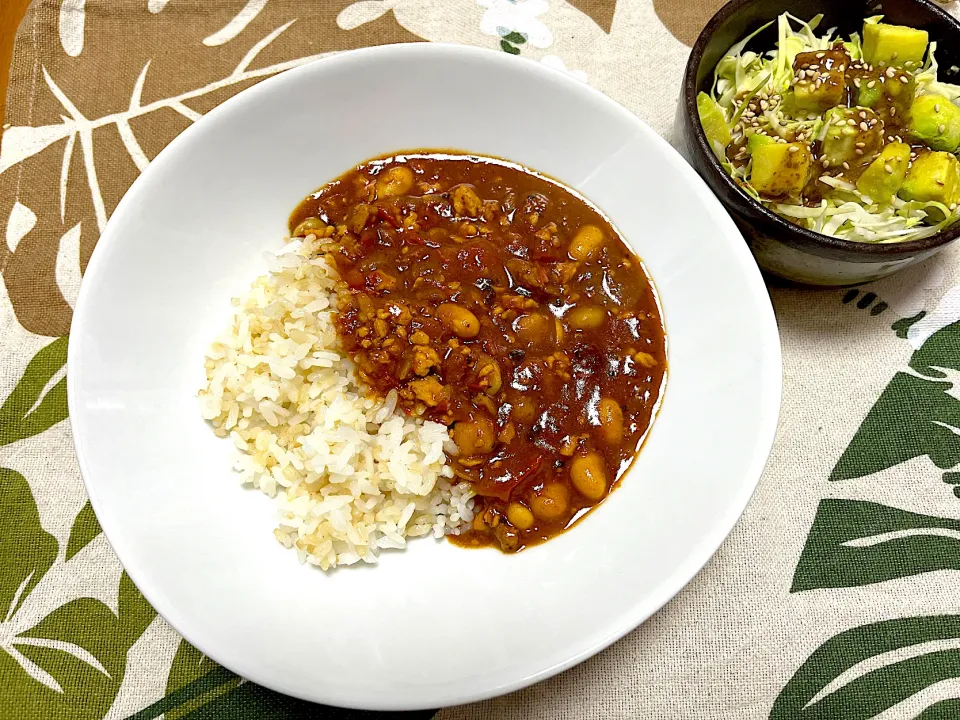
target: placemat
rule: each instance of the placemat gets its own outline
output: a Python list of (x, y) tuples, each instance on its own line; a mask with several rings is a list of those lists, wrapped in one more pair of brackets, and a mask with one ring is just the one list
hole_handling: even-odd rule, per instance
[[(166, 143), (224, 99), (266, 77), (333, 52), (380, 43), (430, 41), (468, 43), (543, 62), (603, 90), (669, 138), (688, 47), (720, 0), (43, 0), (33, 5), (17, 34), (0, 159), (0, 403), (0, 718), (378, 718), (385, 715), (312, 706), (258, 687), (217, 666), (176, 635), (143, 599), (110, 550), (85, 495), (75, 460), (67, 415), (64, 368), (72, 310), (85, 267), (105, 222), (129, 185)], [(435, 712), (438, 720), (595, 718), (865, 720), (960, 718), (960, 328), (960, 250), (949, 250), (892, 278), (848, 291), (771, 288), (783, 344), (785, 390), (778, 439), (758, 491), (733, 533), (710, 563), (678, 597), (636, 631), (596, 657), (548, 681), (503, 698)], [(702, 457), (702, 472), (710, 474), (713, 460)]]

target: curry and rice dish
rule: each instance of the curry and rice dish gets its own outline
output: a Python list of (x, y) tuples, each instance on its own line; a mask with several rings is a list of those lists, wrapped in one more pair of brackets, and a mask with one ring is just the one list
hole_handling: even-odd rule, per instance
[(237, 466), (244, 481), (277, 496), (281, 508), (277, 539), (320, 567), (375, 560), (379, 548), (404, 547), (406, 537), (447, 535), (458, 545), (515, 552), (563, 532), (609, 494), (638, 451), (657, 408), (666, 368), (665, 338), (656, 296), (642, 265), (606, 219), (586, 201), (554, 181), (504, 161), (465, 155), (418, 152), (369, 161), (322, 188), (299, 204), (290, 219), (292, 242), (239, 305), (232, 327), (214, 344), (206, 363), (208, 384), (201, 393), (205, 416), (242, 451)]

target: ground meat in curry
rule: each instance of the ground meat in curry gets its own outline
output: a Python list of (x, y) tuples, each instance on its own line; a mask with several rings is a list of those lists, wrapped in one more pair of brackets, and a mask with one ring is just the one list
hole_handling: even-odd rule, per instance
[(477, 493), (475, 521), (455, 542), (466, 546), (494, 545), (509, 553), (557, 535), (606, 497), (638, 451), (657, 406), (665, 371), (665, 339), (656, 296), (641, 264), (605, 218), (582, 198), (550, 179), (497, 159), (446, 153), (418, 152), (368, 161), (305, 199), (290, 218), (293, 235), (313, 233), (329, 238), (327, 249), (341, 276), (337, 330), (345, 350), (356, 360), (360, 379), (381, 396), (394, 389), (405, 412), (446, 424), (460, 452), (452, 461), (458, 476), (469, 481)]

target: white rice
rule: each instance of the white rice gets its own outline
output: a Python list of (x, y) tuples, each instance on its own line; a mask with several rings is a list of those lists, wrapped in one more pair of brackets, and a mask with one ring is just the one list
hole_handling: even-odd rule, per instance
[(453, 484), (445, 450), (456, 451), (444, 425), (408, 417), (397, 408), (395, 390), (383, 402), (369, 395), (357, 382), (354, 363), (340, 351), (334, 325), (336, 272), (318, 252), (318, 240), (310, 235), (305, 241), (292, 241), (278, 255), (264, 254), (270, 272), (258, 278), (245, 298), (233, 301), (237, 309), (229, 327), (213, 344), (206, 357), (207, 384), (200, 392), (203, 417), (211, 421), (218, 436), (230, 438), (238, 450), (237, 469), (241, 482), (259, 488), (277, 501), (279, 520), (274, 535), (286, 548), (296, 548), (300, 560), (326, 569), (361, 562), (376, 563), (379, 549), (406, 547), (406, 538), (455, 533), (472, 519), (473, 495), (467, 483)]

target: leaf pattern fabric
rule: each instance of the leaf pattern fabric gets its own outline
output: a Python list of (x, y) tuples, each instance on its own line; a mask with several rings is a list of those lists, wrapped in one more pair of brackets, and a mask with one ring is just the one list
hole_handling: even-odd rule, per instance
[[(0, 158), (0, 632), (0, 718), (217, 718), (323, 718), (382, 720), (393, 715), (317, 707), (254, 685), (219, 666), (181, 638), (150, 608), (112, 554), (85, 493), (73, 453), (67, 416), (65, 366), (72, 309), (100, 232), (127, 188), (173, 138), (221, 102), (268, 76), (331, 53), (375, 44), (422, 41), (467, 43), (542, 63), (609, 94), (670, 140), (687, 48), (722, 0), (156, 0), (35, 0), (17, 36)], [(398, 715), (413, 720), (582, 720), (588, 718), (835, 720), (960, 718), (960, 628), (956, 605), (960, 576), (960, 251), (952, 249), (919, 266), (861, 289), (816, 291), (771, 287), (784, 347), (784, 402), (777, 442), (760, 486), (738, 527), (701, 574), (664, 609), (610, 649), (558, 676), (502, 698), (460, 707)], [(462, 653), (478, 640), (467, 623)]]

